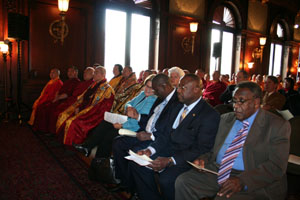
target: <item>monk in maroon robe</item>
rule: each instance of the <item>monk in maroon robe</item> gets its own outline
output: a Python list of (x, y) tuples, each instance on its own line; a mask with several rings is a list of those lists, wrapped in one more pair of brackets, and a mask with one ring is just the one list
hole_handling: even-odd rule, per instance
[(93, 77), (95, 69), (91, 67), (87, 67), (84, 72), (83, 77), (84, 81), (80, 82), (74, 90), (71, 96), (64, 100), (61, 100), (61, 103), (60, 103), (52, 109), (51, 110), (49, 114), (49, 124), (48, 129), (49, 127), (49, 132), (55, 134), (56, 132), (56, 123), (59, 115), (64, 111), (70, 106), (74, 103), (75, 103), (79, 95), (80, 95), (93, 83), (94, 83)]
[(95, 70), (94, 78), (93, 78), (95, 82), (81, 95), (80, 95), (75, 103), (70, 106), (63, 112), (59, 115), (56, 126), (57, 133), (59, 137), (63, 136), (63, 143), (67, 145), (72, 145), (73, 142), (78, 144), (82, 143), (87, 136), (88, 132), (100, 123), (104, 118), (104, 114), (106, 111), (110, 111), (114, 100), (114, 91), (111, 86), (107, 82), (105, 77), (106, 71), (104, 67), (97, 67)]
[(46, 85), (43, 89), (38, 99), (34, 102), (30, 119), (28, 122), (29, 125), (34, 125), (37, 117), (36, 118), (36, 114), (39, 112), (38, 110), (54, 100), (56, 95), (63, 85), (63, 82), (59, 79), (60, 71), (57, 69), (52, 69), (50, 72), (50, 77), (51, 79)]
[(78, 69), (75, 67), (69, 67), (67, 73), (69, 80), (65, 81), (65, 82), (54, 99), (50, 102), (48, 102), (42, 106), (39, 106), (39, 107), (36, 112), (36, 116), (35, 121), (32, 129), (36, 131), (49, 132), (49, 114), (51, 110), (55, 109), (56, 106), (60, 104), (63, 100), (68, 98), (70, 95), (71, 97), (74, 90), (80, 82), (78, 78)]
[(203, 93), (203, 97), (207, 102), (213, 106), (224, 103), (220, 100), (220, 96), (226, 89), (227, 85), (219, 80), (220, 78), (220, 73), (219, 71), (215, 71), (213, 74), (213, 81), (208, 84), (205, 89)]

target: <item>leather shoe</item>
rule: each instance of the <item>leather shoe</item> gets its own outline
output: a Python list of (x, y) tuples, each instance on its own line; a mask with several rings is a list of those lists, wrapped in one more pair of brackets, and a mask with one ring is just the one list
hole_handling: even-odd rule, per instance
[(87, 158), (90, 154), (91, 152), (87, 147), (83, 147), (85, 146), (81, 144), (77, 144), (73, 143), (72, 145), (78, 152), (83, 153)]

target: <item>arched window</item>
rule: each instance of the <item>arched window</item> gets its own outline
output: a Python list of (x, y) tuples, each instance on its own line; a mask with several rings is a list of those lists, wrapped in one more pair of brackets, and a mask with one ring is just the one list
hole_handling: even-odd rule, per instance
[(216, 8), (214, 12), (212, 21), (211, 38), (210, 66), (210, 74), (212, 74), (214, 70), (218, 70), (223, 74), (232, 74), (234, 56), (233, 55), (235, 39), (236, 25), (236, 21), (234, 16), (230, 8), (226, 6), (222, 5)]
[(285, 34), (285, 30), (283, 24), (279, 22), (276, 22), (276, 24), (272, 26), (271, 31), (271, 36), (272, 40), (270, 46), (269, 65), (268, 75), (275, 75), (282, 74), (283, 62), (283, 49), (284, 41), (286, 36)]

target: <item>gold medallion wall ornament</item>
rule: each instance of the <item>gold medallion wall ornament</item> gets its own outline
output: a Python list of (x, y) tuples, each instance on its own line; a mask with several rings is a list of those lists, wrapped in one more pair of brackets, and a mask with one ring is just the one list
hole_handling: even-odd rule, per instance
[(64, 20), (60, 19), (62, 20), (56, 20), (51, 23), (49, 28), (49, 32), (51, 36), (55, 38), (55, 44), (59, 39), (62, 45), (64, 41), (64, 38), (68, 36), (69, 30), (68, 25), (66, 24)]

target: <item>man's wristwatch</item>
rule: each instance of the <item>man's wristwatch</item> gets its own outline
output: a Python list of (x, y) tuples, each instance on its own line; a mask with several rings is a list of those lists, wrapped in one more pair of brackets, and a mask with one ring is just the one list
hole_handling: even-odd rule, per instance
[(173, 160), (170, 156), (168, 159), (168, 167), (175, 165), (174, 164)]

